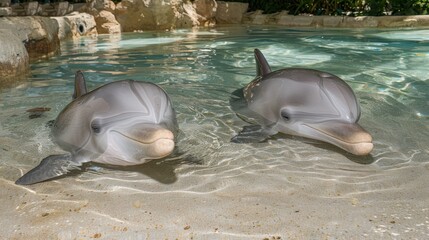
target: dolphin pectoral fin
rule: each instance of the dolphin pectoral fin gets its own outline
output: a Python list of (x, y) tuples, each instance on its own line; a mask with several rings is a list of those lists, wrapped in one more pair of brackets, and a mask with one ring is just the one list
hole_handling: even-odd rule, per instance
[(265, 141), (265, 140), (271, 136), (270, 131), (268, 131), (261, 126), (259, 125), (253, 125), (249, 126), (246, 126), (240, 131), (238, 135), (234, 136), (231, 140), (231, 142), (238, 143), (256, 143)]
[(61, 155), (52, 155), (47, 157), (42, 160), (40, 164), (25, 174), (14, 183), (21, 185), (28, 185), (40, 182), (56, 177), (63, 175), (70, 171), (73, 167), (77, 167), (79, 164), (73, 161), (72, 160), (72, 156), (69, 154), (65, 154)]

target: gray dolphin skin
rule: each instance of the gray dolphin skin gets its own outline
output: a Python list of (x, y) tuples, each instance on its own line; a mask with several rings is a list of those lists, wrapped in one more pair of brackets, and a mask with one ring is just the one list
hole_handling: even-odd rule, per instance
[(361, 114), (360, 107), (353, 91), (342, 79), (329, 73), (310, 69), (288, 68), (272, 71), (265, 58), (259, 50), (255, 49), (255, 55), (257, 71), (257, 77), (245, 87), (234, 92), (231, 98), (231, 107), (243, 120), (256, 125), (244, 127), (238, 135), (232, 138), (232, 142), (260, 142), (277, 133), (282, 133), (314, 139), (332, 144), (355, 155), (367, 155), (373, 150), (372, 136), (357, 123)]
[(124, 80), (106, 84), (90, 92), (86, 90), (85, 80), (82, 72), (78, 71), (75, 78), (75, 90), (73, 96), (74, 100), (63, 109), (56, 119), (52, 129), (52, 137), (59, 146), (70, 154), (52, 155), (44, 158), (40, 164), (17, 180), (15, 184), (26, 185), (41, 182), (64, 174), (86, 162), (95, 162), (122, 166), (142, 164), (149, 160), (162, 158), (172, 153), (175, 146), (175, 136), (178, 130), (175, 112), (168, 96), (164, 90), (152, 83), (129, 80)]

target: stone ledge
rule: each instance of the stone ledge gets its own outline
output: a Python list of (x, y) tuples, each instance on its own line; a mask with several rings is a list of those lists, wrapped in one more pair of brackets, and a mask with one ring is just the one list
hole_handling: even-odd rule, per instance
[(271, 14), (262, 14), (262, 11), (256, 11), (254, 12), (246, 13), (243, 18), (242, 24), (269, 25), (277, 25), (293, 27), (318, 27), (341, 28), (376, 28), (421, 27), (429, 27), (429, 15), (401, 16), (361, 16), (357, 17), (337, 16), (323, 16), (301, 15), (296, 16), (290, 15), (286, 12), (283, 12)]

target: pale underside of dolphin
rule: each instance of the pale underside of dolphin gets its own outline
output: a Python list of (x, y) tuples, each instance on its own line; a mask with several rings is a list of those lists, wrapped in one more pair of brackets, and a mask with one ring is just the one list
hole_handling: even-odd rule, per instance
[(261, 142), (273, 135), (281, 133), (314, 139), (332, 144), (355, 155), (367, 155), (373, 150), (372, 136), (357, 123), (361, 114), (360, 106), (353, 91), (347, 83), (338, 77), (329, 73), (311, 69), (293, 68), (288, 68), (272, 71), (264, 56), (259, 50), (255, 48), (255, 56), (257, 72), (257, 77), (245, 87), (234, 92), (231, 99), (231, 105), (234, 111), (244, 120), (254, 125), (245, 127), (238, 135), (232, 138), (232, 142)]
[(52, 138), (67, 154), (52, 155), (44, 158), (40, 164), (17, 180), (15, 184), (26, 185), (43, 181), (63, 175), (82, 164), (89, 161), (108, 164), (124, 166), (141, 164), (149, 160), (162, 158), (172, 153), (175, 145), (175, 136), (178, 130), (175, 112), (168, 96), (165, 91), (155, 84), (147, 82), (124, 80), (106, 84), (90, 92), (86, 90), (85, 80), (82, 72), (78, 71), (75, 78), (75, 89), (72, 101), (61, 111), (52, 127)]

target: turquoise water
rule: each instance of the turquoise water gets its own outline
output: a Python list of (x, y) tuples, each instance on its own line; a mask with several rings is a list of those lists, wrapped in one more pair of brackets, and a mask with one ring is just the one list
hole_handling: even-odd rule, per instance
[[(6, 216), (16, 216), (7, 230), (1, 230), (0, 236), (21, 237), (31, 233), (37, 236), (55, 236), (61, 239), (93, 236), (134, 238), (191, 238), (261, 239), (266, 237), (313, 238), (325, 237), (338, 238), (362, 237), (381, 238), (424, 238), (429, 236), (428, 202), (429, 194), (429, 30), (356, 30), (288, 29), (273, 27), (232, 27), (211, 29), (137, 33), (81, 39), (62, 43), (60, 56), (32, 63), (30, 78), (0, 91), (0, 147), (2, 199), (8, 199), (2, 208)], [(163, 87), (172, 98), (181, 131), (174, 156), (133, 168), (118, 169), (89, 163), (85, 170), (64, 178), (24, 188), (12, 183), (22, 174), (38, 164), (43, 157), (62, 151), (51, 142), (46, 123), (54, 118), (70, 100), (73, 89), (74, 74), (78, 70), (84, 71), (89, 89), (117, 80), (130, 79), (154, 82)], [(253, 48), (261, 49), (274, 70), (286, 67), (302, 67), (328, 71), (344, 79), (355, 91), (362, 109), (361, 125), (372, 134), (375, 148), (369, 157), (355, 157), (327, 144), (295, 137), (280, 136), (261, 144), (235, 144), (228, 141), (246, 124), (234, 114), (229, 105), (230, 93), (251, 81), (255, 75)], [(48, 107), (52, 109), (38, 118), (30, 119), (26, 110), (35, 107)], [(68, 229), (58, 231), (58, 225)]]

